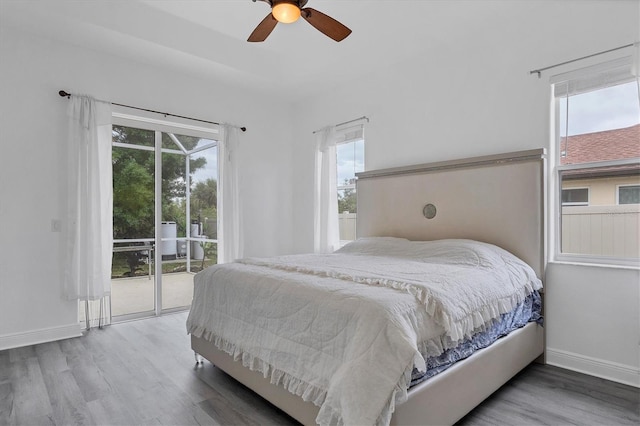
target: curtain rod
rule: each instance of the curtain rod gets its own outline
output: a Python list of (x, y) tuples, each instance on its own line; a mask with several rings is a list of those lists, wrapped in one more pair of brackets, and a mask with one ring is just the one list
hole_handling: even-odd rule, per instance
[(530, 74), (538, 73), (538, 78), (541, 78), (541, 73), (544, 71), (564, 65), (579, 61), (585, 59), (611, 52), (615, 51), (634, 46), (635, 43), (632, 43), (592, 54), (578, 58), (570, 60), (542, 68), (533, 70), (530, 71)]
[[(217, 125), (221, 124), (217, 122), (210, 121), (179, 115), (138, 107), (107, 101), (102, 101), (114, 105), (143, 111), (160, 114), (165, 116), (169, 116), (173, 117), (186, 119), (199, 122)], [(65, 97), (69, 99), (72, 96), (76, 96), (69, 93), (61, 89), (58, 93), (61, 97)], [(244, 132), (247, 130), (246, 127), (239, 127)]]
[[(369, 122), (369, 118), (367, 116), (364, 116), (351, 120), (337, 124), (333, 127), (337, 127), (355, 122), (361, 120), (365, 120), (368, 122)], [(312, 132), (314, 134), (315, 134), (323, 129), (319, 129)]]

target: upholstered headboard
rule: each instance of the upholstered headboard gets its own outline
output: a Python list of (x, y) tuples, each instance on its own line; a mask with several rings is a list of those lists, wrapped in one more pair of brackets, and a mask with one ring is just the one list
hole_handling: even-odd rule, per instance
[(357, 174), (357, 237), (386, 236), (402, 237), (414, 240), (431, 240), (449, 238), (467, 238), (495, 244), (513, 253), (529, 264), (541, 279), (544, 275), (544, 269), (546, 261), (544, 238), (545, 234), (544, 207), (546, 180), (546, 156), (544, 148), (496, 155), (370, 171)]

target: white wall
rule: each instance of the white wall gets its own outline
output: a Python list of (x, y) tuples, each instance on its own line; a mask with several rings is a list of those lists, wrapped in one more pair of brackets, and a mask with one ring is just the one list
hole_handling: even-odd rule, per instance
[(547, 344), (547, 362), (583, 372), (629, 384), (640, 386), (638, 366), (640, 357), (640, 270), (614, 269), (592, 266), (581, 266), (562, 264), (550, 264), (547, 271), (547, 287), (545, 295), (546, 320), (548, 325), (546, 334)]
[(245, 227), (245, 254), (255, 256), (266, 256), (291, 251), (291, 189), (282, 183), (292, 181), (290, 123), (282, 121), (288, 106), (271, 97), (267, 98), (218, 83), (213, 79), (206, 81), (190, 75), (184, 75), (26, 34), (19, 30), (4, 26), (0, 31), (0, 187), (0, 348), (67, 336), (78, 332), (76, 305), (61, 298), (60, 266), (57, 259), (59, 234), (51, 231), (51, 221), (62, 216), (59, 195), (64, 188), (64, 172), (58, 152), (64, 142), (67, 101), (56, 94), (61, 89), (76, 93), (85, 93), (101, 99), (194, 117), (246, 126), (249, 130), (241, 136), (242, 167), (239, 172)]
[[(415, 39), (415, 57), (403, 63), (386, 65), (382, 57), (380, 66), (369, 74), (300, 103), (297, 109), (294, 152), (294, 221), (296, 232), (295, 251), (304, 252), (313, 249), (313, 202), (309, 189), (313, 184), (313, 130), (365, 115), (371, 119), (365, 130), (367, 170), (542, 147), (549, 148), (550, 72), (545, 72), (540, 79), (528, 71), (637, 41), (640, 37), (640, 3), (636, 1), (565, 1), (559, 2), (499, 2), (495, 22), (487, 22), (482, 32), (444, 44)], [(551, 361), (558, 365), (577, 369), (575, 360), (592, 360), (581, 364), (599, 368), (582, 368), (592, 373), (640, 385), (640, 324), (638, 320), (638, 271), (606, 268), (598, 268), (595, 274), (591, 268), (555, 264), (550, 267), (547, 279), (547, 349), (554, 354)], [(573, 290), (581, 290), (582, 305), (596, 309), (588, 312), (576, 302)], [(603, 293), (609, 295), (610, 302), (600, 305)]]

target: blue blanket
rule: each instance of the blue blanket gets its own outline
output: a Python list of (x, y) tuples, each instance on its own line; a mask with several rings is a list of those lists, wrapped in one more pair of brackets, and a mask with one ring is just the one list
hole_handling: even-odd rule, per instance
[(512, 331), (522, 327), (528, 323), (534, 321), (541, 325), (543, 321), (541, 314), (541, 298), (539, 292), (537, 291), (531, 294), (513, 310), (507, 313), (501, 315), (500, 319), (495, 321), (487, 330), (476, 334), (472, 337), (464, 341), (456, 347), (447, 350), (437, 357), (430, 357), (426, 359), (427, 363), (427, 370), (425, 374), (414, 370), (412, 376), (411, 387), (446, 370), (456, 362), (466, 358), (473, 354), (477, 350), (487, 347), (500, 338), (508, 334)]

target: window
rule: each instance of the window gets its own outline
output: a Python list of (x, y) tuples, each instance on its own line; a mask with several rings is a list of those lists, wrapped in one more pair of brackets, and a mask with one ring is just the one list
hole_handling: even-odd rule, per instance
[(554, 180), (557, 184), (556, 190), (560, 201), (557, 213), (555, 259), (619, 264), (636, 263), (640, 255), (640, 246), (638, 241), (640, 217), (640, 125), (639, 87), (636, 78), (631, 75), (630, 57), (552, 77), (555, 101), (555, 159)]
[(364, 129), (362, 125), (356, 126), (336, 131), (338, 139), (336, 148), (337, 164), (337, 184), (338, 200), (339, 230), (341, 245), (356, 239), (356, 224), (357, 208), (356, 185), (356, 173), (364, 171)]
[(589, 203), (589, 192), (588, 188), (570, 188), (566, 189), (562, 188), (562, 206), (587, 206)]
[(640, 204), (640, 185), (619, 185), (618, 188), (618, 204)]

